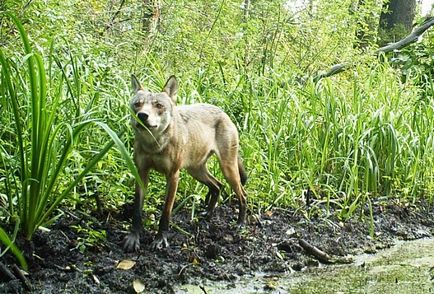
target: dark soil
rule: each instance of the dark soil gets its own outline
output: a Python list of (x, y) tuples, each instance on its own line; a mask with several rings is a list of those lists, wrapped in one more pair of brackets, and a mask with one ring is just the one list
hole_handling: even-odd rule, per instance
[[(318, 261), (307, 253), (299, 245), (299, 240), (302, 239), (331, 255), (343, 256), (365, 252), (374, 252), (379, 249), (391, 246), (397, 238), (407, 240), (432, 236), (434, 225), (434, 215), (432, 207), (424, 203), (414, 205), (402, 204), (395, 201), (388, 201), (386, 205), (375, 204), (373, 210), (375, 232), (373, 237), (370, 236), (370, 226), (369, 210), (365, 211), (365, 217), (360, 213), (349, 221), (343, 222), (334, 217), (304, 217), (301, 212), (279, 209), (265, 212), (258, 216), (249, 216), (250, 222), (242, 232), (235, 230), (236, 205), (226, 204), (216, 209), (215, 217), (210, 221), (200, 220), (191, 221), (191, 211), (179, 211), (173, 218), (173, 224), (169, 237), (170, 247), (159, 251), (151, 250), (150, 244), (155, 232), (145, 231), (140, 239), (142, 244), (140, 252), (132, 254), (123, 253), (122, 241), (127, 232), (128, 220), (121, 214), (107, 214), (97, 217), (75, 212), (68, 213), (48, 232), (38, 232), (34, 238), (34, 257), (30, 264), (29, 274), (28, 278), (33, 288), (32, 293), (135, 293), (132, 282), (137, 279), (144, 284), (146, 293), (174, 293), (173, 286), (185, 283), (199, 283), (201, 279), (235, 281), (239, 276), (259, 271), (268, 273), (299, 271), (306, 267), (314, 267), (319, 265)], [(0, 282), (0, 293), (22, 293), (27, 291), (19, 280)], [(104, 241), (93, 242), (88, 233), (78, 232), (77, 225), (96, 231), (106, 230), (107, 236)], [(130, 269), (126, 270), (116, 268), (121, 260), (131, 260), (137, 263)], [(9, 266), (15, 261), (10, 257), (4, 257), (2, 262)], [(84, 240), (89, 240), (82, 248), (83, 254), (79, 249)], [(318, 209), (319, 213), (325, 215), (325, 210)]]

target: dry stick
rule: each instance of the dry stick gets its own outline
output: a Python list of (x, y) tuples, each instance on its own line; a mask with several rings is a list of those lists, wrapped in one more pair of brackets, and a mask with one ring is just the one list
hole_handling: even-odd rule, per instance
[(105, 27), (105, 29), (106, 31), (110, 29), (114, 24), (114, 22), (116, 18), (119, 14), (122, 9), (123, 5), (125, 4), (125, 0), (122, 0), (117, 10), (112, 17), (110, 21)]
[(202, 293), (207, 294), (208, 293), (203, 285), (199, 285), (199, 288), (204, 292)]
[(32, 286), (30, 282), (25, 276), (21, 270), (20, 270), (16, 264), (13, 264), (12, 267), (12, 269), (15, 274), (21, 282), (25, 285), (26, 289), (30, 291), (32, 290)]
[(312, 255), (320, 261), (320, 262), (325, 263), (333, 263), (333, 258), (325, 252), (310, 244), (306, 241), (303, 239), (299, 239), (299, 244), (308, 254)]
[(187, 264), (183, 266), (178, 273), (178, 275), (179, 277), (183, 275), (183, 274), (186, 269), (190, 264)]
[[(434, 25), (434, 17), (430, 16), (432, 17), (427, 17), (423, 23), (412, 31), (411, 33), (399, 41), (389, 44), (378, 49), (373, 53), (377, 55), (386, 53), (403, 48), (410, 44), (415, 42), (424, 32)], [(313, 79), (314, 82), (317, 82), (322, 79), (336, 74), (344, 71), (349, 68), (351, 64), (347, 62), (333, 65), (329, 71), (316, 75)]]
[(2, 279), (6, 281), (15, 280), (16, 278), (8, 268), (1, 262), (0, 263), (0, 274), (1, 272), (3, 277)]

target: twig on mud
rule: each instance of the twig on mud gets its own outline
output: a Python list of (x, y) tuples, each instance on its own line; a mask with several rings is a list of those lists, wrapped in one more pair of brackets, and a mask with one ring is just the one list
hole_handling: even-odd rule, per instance
[(75, 271), (80, 273), (84, 272), (82, 270), (78, 268), (75, 264), (70, 265), (70, 266), (63, 267), (59, 266), (61, 265), (53, 264), (54, 267), (58, 269), (66, 272), (70, 272)]
[(333, 263), (332, 257), (325, 252), (314, 246), (310, 244), (306, 241), (303, 239), (299, 239), (299, 245), (309, 254), (313, 256), (321, 262), (324, 263)]
[(337, 263), (342, 264), (352, 263), (354, 259), (350, 256), (346, 256), (342, 257), (338, 256), (331, 256), (325, 252), (314, 246), (310, 244), (306, 241), (303, 239), (299, 239), (299, 245), (309, 254), (313, 256), (319, 261), (326, 264), (333, 264)]
[(203, 293), (207, 294), (208, 293), (205, 288), (204, 286), (200, 285), (199, 284), (199, 288), (203, 291)]
[(273, 207), (274, 212), (275, 211), (279, 211), (290, 214), (293, 216), (296, 216), (298, 213), (298, 208), (297, 210), (293, 210), (279, 207)]
[(23, 273), (18, 267), (16, 264), (13, 264), (12, 267), (12, 269), (16, 277), (23, 283), (27, 290), (32, 291), (32, 287), (33, 288), (29, 280), (25, 277)]
[(342, 227), (338, 224), (337, 224), (331, 220), (327, 219), (323, 220), (330, 225), (329, 226), (333, 227), (337, 229), (341, 229)]
[(70, 241), (70, 239), (61, 229), (60, 232), (65, 238), (69, 243)]
[(97, 285), (100, 285), (100, 281), (98, 277), (94, 274), (91, 274), (92, 277), (94, 281)]
[(69, 272), (73, 271), (75, 270), (70, 267), (69, 266), (65, 267), (60, 266), (56, 264), (53, 264), (54, 267), (62, 271)]
[(196, 229), (194, 237), (194, 241), (197, 243), (199, 243), (200, 227), (201, 226), (196, 226), (195, 231)]
[(194, 237), (193, 234), (190, 233), (183, 229), (179, 226), (175, 224), (171, 224), (174, 229), (180, 233), (186, 236), (192, 238), (190, 237)]
[(248, 267), (251, 268), (251, 259), (253, 256), (255, 252), (253, 250), (252, 252), (248, 257)]
[(250, 216), (249, 214), (248, 220), (248, 224), (256, 225), (260, 227), (261, 228), (263, 228), (263, 223), (261, 219), (260, 215), (256, 214), (251, 214)]
[(182, 276), (184, 272), (186, 269), (190, 264), (187, 264), (183, 266), (178, 273), (178, 277)]
[(34, 253), (33, 252), (32, 256), (40, 261), (45, 262), (45, 259), (38, 255)]
[(113, 218), (111, 213), (109, 212), (108, 211), (107, 216), (105, 222), (105, 224), (109, 224), (111, 222), (109, 221), (113, 219)]
[(82, 220), (77, 216), (71, 212), (67, 210), (65, 210), (64, 213), (68, 214), (68, 215), (77, 221), (78, 221)]
[(0, 273), (2, 273), (2, 277), (6, 278), (7, 282), (9, 280), (13, 280), (17, 278), (12, 274), (12, 273), (1, 261), (0, 263)]

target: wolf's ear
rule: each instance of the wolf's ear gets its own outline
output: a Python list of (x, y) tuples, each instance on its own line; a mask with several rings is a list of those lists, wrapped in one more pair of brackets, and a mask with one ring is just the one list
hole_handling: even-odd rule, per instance
[(135, 93), (139, 91), (139, 90), (143, 90), (143, 87), (142, 86), (135, 75), (133, 73), (131, 76), (131, 83), (132, 89)]
[(172, 76), (170, 76), (165, 85), (163, 89), (163, 92), (167, 93), (174, 103), (176, 103), (176, 98), (178, 87), (178, 83), (176, 78), (173, 74)]

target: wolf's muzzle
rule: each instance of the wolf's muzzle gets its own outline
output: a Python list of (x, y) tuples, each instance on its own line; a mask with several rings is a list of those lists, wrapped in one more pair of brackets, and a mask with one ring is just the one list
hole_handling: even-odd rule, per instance
[(148, 114), (143, 112), (139, 112), (138, 114), (137, 112), (137, 116), (143, 124), (144, 123), (148, 120), (149, 115)]

